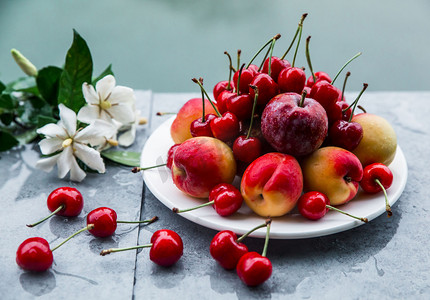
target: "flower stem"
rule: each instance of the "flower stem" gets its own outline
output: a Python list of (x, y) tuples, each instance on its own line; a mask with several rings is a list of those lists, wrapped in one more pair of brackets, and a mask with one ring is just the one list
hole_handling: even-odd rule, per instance
[(384, 194), (385, 198), (386, 208), (387, 216), (389, 217), (393, 216), (392, 215), (391, 207), (388, 201), (388, 197), (386, 191), (386, 190), (382, 184), (379, 180), (380, 179), (375, 179), (375, 181), (381, 188)]
[(37, 222), (32, 224), (28, 224), (25, 226), (29, 227), (33, 227), (40, 224), (41, 223), (45, 221), (57, 213), (65, 208), (65, 205), (63, 204), (61, 205), (55, 210), (50, 214), (44, 218)]
[(140, 245), (130, 247), (120, 248), (112, 248), (104, 250), (103, 249), (100, 253), (101, 256), (104, 256), (111, 253), (125, 251), (138, 249), (143, 248), (148, 248), (152, 247), (153, 244), (151, 242), (150, 244)]
[(73, 234), (67, 238), (62, 242), (51, 250), (52, 252), (59, 248), (60, 247), (72, 238), (77, 235), (81, 233), (82, 232), (93, 229), (94, 228), (94, 224), (88, 224), (87, 226), (81, 229)]

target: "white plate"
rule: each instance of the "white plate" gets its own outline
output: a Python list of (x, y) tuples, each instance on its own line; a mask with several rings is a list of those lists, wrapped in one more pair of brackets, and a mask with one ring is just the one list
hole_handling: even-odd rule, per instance
[[(364, 224), (364, 223), (334, 211), (329, 211), (325, 217), (317, 221), (309, 221), (297, 213), (290, 213), (285, 216), (273, 219), (271, 228), (270, 237), (278, 239), (293, 239), (317, 237), (344, 231)], [(265, 218), (257, 216), (244, 204), (238, 212), (229, 217), (220, 217), (211, 206), (180, 214), (187, 219), (203, 226), (217, 230), (231, 230), (238, 234), (244, 234), (254, 227), (263, 223)], [(182, 209), (193, 207), (204, 202), (204, 200), (191, 197), (181, 192), (174, 184), (170, 174), (170, 170), (166, 167), (144, 171), (143, 173), (144, 181), (151, 192), (165, 205), (171, 209), (175, 207)], [(171, 117), (154, 131), (147, 141), (142, 151), (141, 160), (141, 167), (151, 166), (165, 162), (168, 151), (173, 142), (170, 136), (170, 126), (175, 117)], [(386, 212), (383, 192), (373, 195), (365, 194), (360, 190), (356, 198), (340, 208), (356, 216), (367, 217), (369, 221)], [(392, 205), (397, 201), (405, 187), (408, 172), (405, 157), (399, 145), (394, 161), (389, 166), (394, 176), (393, 184), (387, 191), (389, 202)], [(259, 237), (264, 237), (266, 231), (263, 227), (250, 236)], [(240, 178), (236, 177), (235, 184), (239, 184)], [(392, 218), (396, 218), (395, 210)]]

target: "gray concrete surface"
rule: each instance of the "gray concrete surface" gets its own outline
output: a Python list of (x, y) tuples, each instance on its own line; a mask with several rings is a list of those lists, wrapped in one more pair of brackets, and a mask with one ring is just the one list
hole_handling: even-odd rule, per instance
[[(430, 280), (428, 270), (430, 266), (428, 225), (430, 205), (426, 188), (430, 179), (428, 151), (430, 145), (429, 92), (366, 92), (360, 102), (368, 111), (385, 117), (394, 127), (408, 163), (409, 175), (405, 190), (393, 209), (394, 215), (390, 220), (384, 214), (364, 226), (329, 236), (299, 240), (271, 240), (268, 255), (274, 266), (272, 277), (258, 288), (249, 288), (242, 284), (234, 272), (225, 271), (212, 260), (209, 253), (209, 244), (216, 231), (195, 224), (173, 213), (162, 204), (145, 188), (141, 176), (129, 173), (128, 169), (108, 162), (106, 175), (91, 175), (80, 185), (57, 179), (55, 172), (48, 174), (35, 170), (34, 165), (39, 155), (33, 145), (1, 154), (0, 165), (0, 191), (2, 208), (0, 212), (0, 263), (2, 270), (0, 277), (1, 299), (79, 299), (83, 298), (118, 299), (171, 299), (180, 295), (185, 299), (267, 299), (428, 299), (430, 295)], [(85, 233), (55, 252), (55, 265), (44, 274), (34, 274), (23, 271), (15, 264), (15, 250), (25, 238), (36, 235), (45, 237), (50, 242), (55, 243), (83, 226), (86, 213), (100, 205), (112, 206), (123, 219), (135, 219), (158, 215), (160, 220), (152, 225), (139, 227), (122, 225), (112, 238), (97, 239)], [(104, 257), (97, 255), (101, 248), (146, 243), (153, 232), (161, 228), (169, 228), (178, 232), (184, 240), (184, 255), (173, 268), (161, 268), (149, 261), (148, 250), (124, 252)], [(84, 210), (77, 219), (66, 220), (56, 217), (39, 227), (29, 229), (23, 225), (46, 213), (45, 200), (50, 191), (61, 185), (78, 186), (86, 200)], [(196, 94), (145, 94), (138, 92), (139, 105), (150, 118), (150, 123), (139, 130), (137, 142), (132, 150), (140, 151), (148, 135), (168, 117), (155, 117), (156, 111), (175, 110)], [(250, 238), (246, 242), (251, 250), (261, 251), (264, 241)]]

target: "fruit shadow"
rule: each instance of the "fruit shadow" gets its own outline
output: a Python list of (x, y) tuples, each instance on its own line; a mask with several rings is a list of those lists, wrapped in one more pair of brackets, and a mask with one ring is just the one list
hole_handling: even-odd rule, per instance
[(55, 275), (50, 271), (42, 272), (38, 273), (25, 271), (20, 275), (19, 280), (21, 285), (24, 290), (32, 295), (37, 297), (45, 295), (50, 293), (56, 286), (56, 280)]

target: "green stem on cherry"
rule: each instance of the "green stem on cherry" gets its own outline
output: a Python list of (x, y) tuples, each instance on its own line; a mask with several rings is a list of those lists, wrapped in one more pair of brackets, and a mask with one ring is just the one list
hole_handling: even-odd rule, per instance
[(258, 69), (259, 73), (260, 71), (263, 67), (266, 59), (269, 54), (269, 53), (271, 49), (269, 47), (268, 50), (266, 52), (265, 56), (264, 56), (262, 61)]
[(136, 167), (132, 168), (131, 172), (132, 171), (134, 173), (138, 173), (138, 172), (147, 170), (160, 167), (168, 165), (165, 162), (164, 164), (154, 165), (154, 166), (142, 168), (143, 167)]
[(257, 230), (261, 228), (266, 227), (271, 221), (270, 217), (269, 219), (266, 220), (265, 223), (262, 224), (255, 227), (243, 235), (239, 237), (236, 241), (239, 243), (242, 241), (252, 233)]
[(301, 40), (303, 26), (303, 22), (299, 23), (299, 30), (300, 28), (299, 33), (298, 40), (295, 51), (291, 67), (294, 68), (297, 55), (299, 47)]
[[(201, 87), (201, 91), (202, 105), (202, 123), (206, 122), (205, 121), (205, 102), (204, 93)], [(201, 77), (200, 76), (199, 81), (201, 85), (202, 87), (203, 85), (203, 78)]]
[(36, 226), (40, 224), (50, 218), (57, 213), (65, 208), (65, 205), (63, 204), (61, 205), (55, 210), (50, 214), (44, 218), (39, 221), (32, 224), (27, 224), (26, 226), (31, 228), (32, 227)]
[(240, 67), (240, 63), (241, 51), (239, 48), (237, 51), (237, 69), (238, 71)]
[(337, 208), (330, 205), (326, 205), (326, 207), (330, 209), (331, 210), (332, 210), (336, 211), (353, 218), (361, 221), (365, 223), (369, 222), (367, 218), (361, 218), (350, 214)]
[(299, 33), (300, 29), (303, 25), (304, 19), (306, 18), (307, 14), (306, 12), (305, 14), (303, 14), (300, 21), (299, 22), (298, 27), (292, 41), (290, 45), (284, 54), (281, 58), (281, 60), (283, 60), (289, 52), (292, 47), (293, 46), (296, 39)]
[(241, 76), (243, 69), (245, 65), (246, 64), (242, 64), (241, 68), (240, 66), (237, 82), (237, 92), (236, 90), (238, 97), (240, 93), (240, 84)]
[(153, 245), (151, 242), (150, 244), (140, 245), (130, 247), (118, 248), (112, 248), (104, 250), (103, 249), (100, 253), (101, 256), (104, 256), (112, 253), (124, 251), (133, 250), (144, 248), (149, 248), (153, 246)]
[(305, 88), (302, 93), (300, 102), (299, 103), (299, 107), (303, 107), (304, 101), (307, 95), (307, 92)]
[(334, 85), (334, 83), (340, 74), (349, 63), (350, 63), (362, 54), (362, 52), (359, 52), (355, 55), (345, 63), (337, 73), (333, 80), (332, 80), (331, 84)]
[(182, 213), (190, 211), (204, 207), (215, 204), (214, 203), (214, 200), (207, 202), (197, 206), (191, 208), (185, 209), (179, 210), (181, 209), (175, 208), (177, 207), (172, 208), (172, 211), (175, 213)]
[[(368, 85), (367, 83), (363, 83), (363, 88), (357, 98), (354, 100), (353, 105), (352, 111), (349, 119), (348, 122), (351, 122), (352, 118), (354, 114), (355, 109), (359, 100), (361, 96), (364, 92), (367, 89)], [(351, 104), (347, 109), (352, 105), (353, 104)]]
[(198, 84), (206, 96), (208, 100), (214, 109), (218, 117), (222, 117), (222, 116), (215, 105), (214, 104), (207, 93), (204, 88), (200, 82), (200, 81), (195, 78), (192, 78), (192, 81)]
[(259, 92), (258, 87), (253, 85), (249, 85), (254, 91), (255, 93), (253, 105), (251, 119), (250, 118), (250, 123), (246, 138), (247, 139), (249, 138), (251, 133), (254, 119), (255, 110), (259, 94)]
[(381, 188), (384, 194), (385, 198), (386, 208), (387, 216), (390, 217), (393, 215), (392, 210), (391, 212), (391, 207), (389, 203), (387, 194), (386, 190), (382, 184), (379, 180), (380, 179), (375, 179), (375, 181)]
[(346, 85), (348, 78), (351, 74), (352, 73), (348, 71), (345, 76), (345, 77), (342, 89), (341, 100), (342, 102), (344, 99), (344, 94), (346, 86)]
[(52, 249), (51, 250), (52, 252), (59, 248), (60, 247), (72, 238), (81, 233), (85, 231), (90, 230), (94, 228), (94, 224), (88, 224), (87, 226), (83, 228), (71, 235), (58, 245)]
[(310, 57), (309, 44), (311, 37), (312, 36), (308, 36), (306, 40), (306, 56), (307, 62), (311, 72), (313, 79), (314, 83), (316, 83), (316, 77), (314, 72), (313, 69)]
[(268, 65), (268, 75), (271, 76), (271, 65), (273, 53), (274, 46), (275, 44), (277, 39), (273, 38), (270, 48), (269, 64)]
[(157, 116), (172, 115), (177, 114), (177, 112), (157, 112), (156, 114)]
[(364, 107), (360, 106), (362, 105), (357, 105), (357, 109), (358, 107), (361, 111), (362, 110), (363, 113), (367, 113), (367, 112)]
[(151, 218), (152, 219), (137, 221), (117, 221), (119, 220), (115, 221), (118, 223), (129, 224), (143, 224), (145, 223), (150, 224), (158, 220), (158, 216), (155, 216)]
[(227, 56), (229, 60), (229, 75), (228, 84), (226, 89), (229, 90), (231, 90), (231, 84), (232, 68), (233, 68), (232, 64), (232, 60), (230, 54), (226, 51), (225, 50), (224, 54), (227, 55)]
[(280, 38), (281, 36), (282, 35), (278, 34), (273, 37), (260, 48), (247, 65), (246, 68), (248, 68), (252, 63), (255, 59), (261, 52), (265, 48), (269, 45), (273, 43), (273, 41), (274, 41)]
[(269, 219), (270, 220), (266, 221), (267, 227), (265, 241), (263, 250), (262, 255), (264, 257), (266, 257), (268, 247), (270, 236), (271, 221), (273, 220)]

